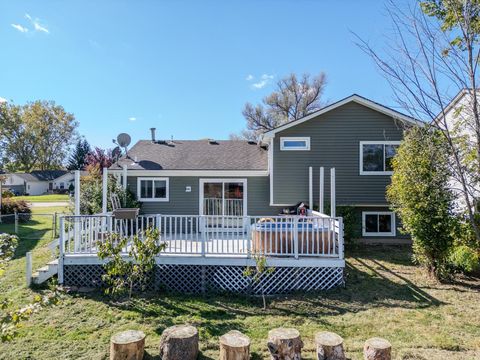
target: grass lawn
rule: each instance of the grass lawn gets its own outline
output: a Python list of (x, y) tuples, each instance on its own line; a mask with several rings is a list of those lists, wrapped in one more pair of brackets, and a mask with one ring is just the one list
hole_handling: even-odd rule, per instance
[[(380, 336), (389, 339), (393, 345), (395, 359), (480, 359), (480, 280), (475, 278), (460, 278), (452, 284), (438, 284), (427, 279), (420, 270), (411, 263), (409, 249), (405, 247), (367, 247), (348, 251), (347, 282), (346, 288), (306, 295), (294, 295), (270, 298), (268, 311), (261, 310), (261, 300), (241, 296), (223, 295), (191, 296), (160, 293), (145, 295), (132, 301), (111, 301), (100, 293), (68, 294), (60, 305), (42, 310), (25, 323), (18, 336), (12, 343), (0, 343), (0, 358), (17, 359), (108, 359), (109, 337), (115, 332), (131, 328), (143, 330), (147, 335), (146, 347), (147, 359), (158, 358), (158, 345), (161, 332), (169, 325), (188, 322), (199, 327), (201, 359), (218, 359), (218, 337), (229, 330), (238, 329), (252, 338), (252, 359), (267, 359), (266, 340), (268, 329), (280, 326), (289, 326), (299, 329), (305, 342), (304, 359), (314, 359), (313, 335), (316, 331), (328, 329), (344, 337), (347, 354), (350, 359), (362, 359), (363, 342), (369, 337)], [(41, 230), (49, 225), (40, 221), (27, 233), (22, 234), (22, 245), (0, 284), (2, 296), (13, 298), (21, 304), (30, 302), (35, 293), (43, 291), (26, 289), (24, 285), (24, 251), (29, 248), (34, 250), (34, 261), (41, 262), (51, 256), (44, 246), (51, 241), (51, 233)]]
[(46, 194), (48, 195), (27, 196), (17, 196), (13, 199), (24, 200), (28, 202), (68, 202), (69, 200), (69, 195), (63, 194)]

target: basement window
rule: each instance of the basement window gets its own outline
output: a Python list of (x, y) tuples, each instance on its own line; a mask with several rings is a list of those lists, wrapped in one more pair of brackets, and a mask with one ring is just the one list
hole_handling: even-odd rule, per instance
[(280, 150), (285, 151), (306, 151), (310, 150), (310, 137), (281, 137), (280, 140)]
[(396, 236), (395, 223), (395, 214), (392, 212), (380, 212), (369, 211), (365, 212), (362, 212), (362, 236)]
[(165, 202), (169, 201), (169, 178), (138, 178), (137, 187), (138, 201), (161, 201)]

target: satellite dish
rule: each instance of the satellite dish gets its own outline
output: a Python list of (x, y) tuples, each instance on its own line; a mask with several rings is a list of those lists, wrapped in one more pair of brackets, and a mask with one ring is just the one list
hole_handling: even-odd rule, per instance
[(131, 142), (131, 136), (126, 133), (122, 133), (117, 136), (117, 141), (119, 146), (125, 148), (129, 146)]

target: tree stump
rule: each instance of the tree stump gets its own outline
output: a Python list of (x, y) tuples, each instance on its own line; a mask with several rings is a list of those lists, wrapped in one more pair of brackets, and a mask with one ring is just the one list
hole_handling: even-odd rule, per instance
[(249, 337), (236, 330), (233, 330), (225, 334), (220, 337), (220, 360), (250, 360), (250, 341)]
[(268, 340), (267, 344), (269, 351), (271, 355), (271, 360), (301, 360), (301, 350), (303, 346), (303, 343), (297, 330), (292, 328), (275, 328), (277, 329), (270, 330), (268, 334)]
[(110, 354), (110, 360), (142, 360), (144, 355), (145, 335), (143, 332), (139, 331), (130, 330), (122, 332), (116, 334), (111, 337)]
[(197, 358), (199, 349), (199, 338), (197, 329), (195, 327), (187, 325), (177, 325), (165, 329), (160, 340), (160, 357), (164, 360), (193, 360)]
[(343, 346), (343, 338), (336, 334), (331, 332), (320, 332), (315, 335), (315, 340), (317, 352), (317, 360), (344, 360), (346, 359)]
[(391, 360), (391, 344), (387, 340), (380, 338), (371, 338), (366, 341), (364, 347), (364, 360)]

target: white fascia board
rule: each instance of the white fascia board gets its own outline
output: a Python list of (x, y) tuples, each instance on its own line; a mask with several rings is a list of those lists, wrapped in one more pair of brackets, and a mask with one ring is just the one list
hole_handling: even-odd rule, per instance
[[(218, 177), (263, 177), (268, 176), (268, 170), (142, 170), (128, 169), (128, 175), (133, 176), (152, 176), (169, 177), (176, 176), (180, 177), (185, 176), (189, 176)], [(114, 169), (110, 169), (108, 173), (115, 174), (122, 174), (123, 170)]]

